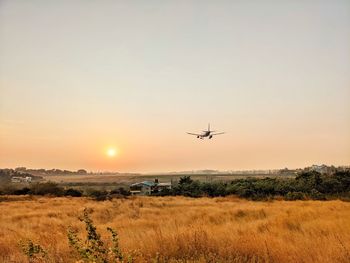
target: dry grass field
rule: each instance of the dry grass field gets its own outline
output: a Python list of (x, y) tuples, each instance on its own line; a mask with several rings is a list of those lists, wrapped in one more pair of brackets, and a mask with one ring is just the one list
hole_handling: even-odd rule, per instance
[(345, 262), (350, 262), (350, 203), (339, 201), (291, 201), (253, 202), (232, 197), (220, 198), (203, 198), (193, 199), (182, 197), (144, 197), (98, 202), (83, 198), (13, 197), (1, 199), (0, 206), (0, 262), (27, 262), (18, 245), (20, 241), (28, 238), (41, 245), (48, 251), (48, 259), (44, 262), (76, 262), (78, 258), (76, 253), (69, 247), (67, 239), (67, 227), (71, 226), (79, 230), (80, 234), (85, 234), (84, 224), (76, 218), (81, 215), (84, 208), (90, 209), (92, 218), (104, 240), (108, 240), (109, 236), (106, 230), (108, 226), (115, 228), (119, 234), (121, 248), (124, 253), (133, 255), (135, 262)]

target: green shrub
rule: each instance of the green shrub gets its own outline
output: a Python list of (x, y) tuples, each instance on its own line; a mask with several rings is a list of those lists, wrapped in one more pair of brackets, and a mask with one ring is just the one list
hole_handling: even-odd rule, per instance
[(101, 190), (103, 191), (97, 190), (93, 190), (95, 189), (87, 191), (86, 195), (89, 197), (92, 197), (94, 200), (99, 201), (103, 201), (111, 199), (111, 197), (107, 191)]
[(229, 183), (225, 182), (206, 182), (194, 181), (188, 176), (181, 177), (178, 185), (169, 191), (153, 194), (156, 195), (180, 195), (194, 197), (208, 196), (213, 197), (217, 196), (236, 195), (240, 197), (255, 200), (269, 200), (277, 196), (281, 196), (288, 200), (302, 200), (306, 197), (319, 200), (324, 200), (327, 198), (343, 198), (349, 195), (350, 189), (350, 171), (335, 172), (334, 174), (323, 174), (313, 171), (303, 171), (294, 178), (271, 178), (267, 177), (263, 179), (251, 178), (238, 179), (234, 180)]
[(31, 240), (28, 240), (24, 241), (20, 241), (20, 246), (22, 250), (22, 251), (27, 257), (29, 262), (45, 261), (43, 260), (45, 260), (47, 256), (47, 252), (38, 244), (33, 243), (33, 241)]
[(86, 238), (84, 242), (77, 236), (77, 232), (69, 228), (68, 233), (68, 238), (70, 246), (76, 250), (80, 258), (85, 262), (105, 263), (120, 262), (124, 262), (124, 257), (120, 248), (119, 244), (118, 235), (116, 231), (111, 228), (106, 229), (111, 233), (112, 239), (112, 247), (107, 247), (102, 240), (101, 237), (89, 216), (88, 210), (84, 208), (83, 216), (79, 220), (85, 223), (86, 233), (87, 233)]
[(64, 193), (64, 189), (56, 184), (57, 183), (50, 182), (46, 182), (48, 183), (38, 183), (31, 185), (30, 190), (30, 194), (39, 195), (45, 195), (62, 196)]
[(291, 200), (289, 201), (296, 200), (304, 200), (305, 198), (304, 194), (301, 192), (288, 192), (286, 196), (285, 197), (286, 200)]
[(131, 194), (130, 191), (129, 191), (122, 187), (118, 187), (120, 188), (114, 189), (109, 193), (112, 195), (128, 196), (132, 195)]
[(325, 195), (321, 193), (317, 190), (316, 189), (312, 189), (309, 195), (310, 198), (316, 200), (324, 200), (326, 199)]
[(76, 189), (70, 188), (68, 190), (67, 188), (64, 192), (64, 195), (67, 196), (77, 197), (81, 197), (82, 196), (82, 192)]
[(25, 187), (24, 188), (15, 190), (13, 192), (14, 195), (25, 195), (29, 194), (31, 190), (29, 189), (31, 188)]

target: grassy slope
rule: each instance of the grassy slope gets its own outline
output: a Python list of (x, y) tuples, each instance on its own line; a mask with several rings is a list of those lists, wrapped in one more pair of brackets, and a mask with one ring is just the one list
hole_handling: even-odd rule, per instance
[(169, 262), (176, 259), (182, 262), (192, 258), (199, 262), (207, 262), (215, 259), (223, 262), (348, 262), (350, 245), (350, 203), (339, 201), (293, 201), (255, 202), (233, 198), (205, 198), (193, 199), (181, 197), (167, 197), (161, 198), (141, 197), (124, 200), (97, 202), (84, 198), (44, 198), (10, 199), (0, 202), (0, 262), (26, 262), (18, 247), (19, 240), (29, 238), (38, 243), (47, 249), (52, 262), (75, 262), (76, 257), (68, 245), (66, 234), (67, 226), (72, 225), (84, 234), (84, 226), (77, 218), (85, 207), (93, 209), (92, 218), (105, 239), (107, 239), (106, 226), (113, 226), (120, 235), (120, 241), (123, 251), (136, 254), (137, 262), (144, 262), (156, 257), (157, 253)]

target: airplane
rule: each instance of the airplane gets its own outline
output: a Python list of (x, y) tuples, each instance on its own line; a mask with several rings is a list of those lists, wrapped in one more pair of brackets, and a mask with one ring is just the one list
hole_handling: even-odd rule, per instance
[(208, 124), (208, 130), (204, 131), (200, 134), (192, 133), (187, 132), (187, 134), (194, 135), (198, 137), (196, 138), (203, 139), (206, 137), (208, 137), (208, 139), (211, 139), (214, 135), (218, 135), (223, 134), (226, 132), (213, 133), (216, 131), (211, 131), (210, 128), (210, 124)]

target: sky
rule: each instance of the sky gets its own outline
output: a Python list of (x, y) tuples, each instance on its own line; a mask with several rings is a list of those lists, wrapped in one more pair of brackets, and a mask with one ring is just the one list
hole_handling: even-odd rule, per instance
[[(303, 1), (272, 0), (198, 1), (173, 1), (161, 0), (142, 1), (0, 0), (0, 167), (56, 168), (73, 170), (83, 168), (93, 171), (148, 172), (179, 171), (205, 169), (230, 170), (289, 168), (305, 167), (314, 164), (350, 165), (350, 1), (307, 0)], [(210, 140), (199, 140), (185, 132), (199, 132), (207, 128), (208, 122), (214, 130), (227, 132)]]

